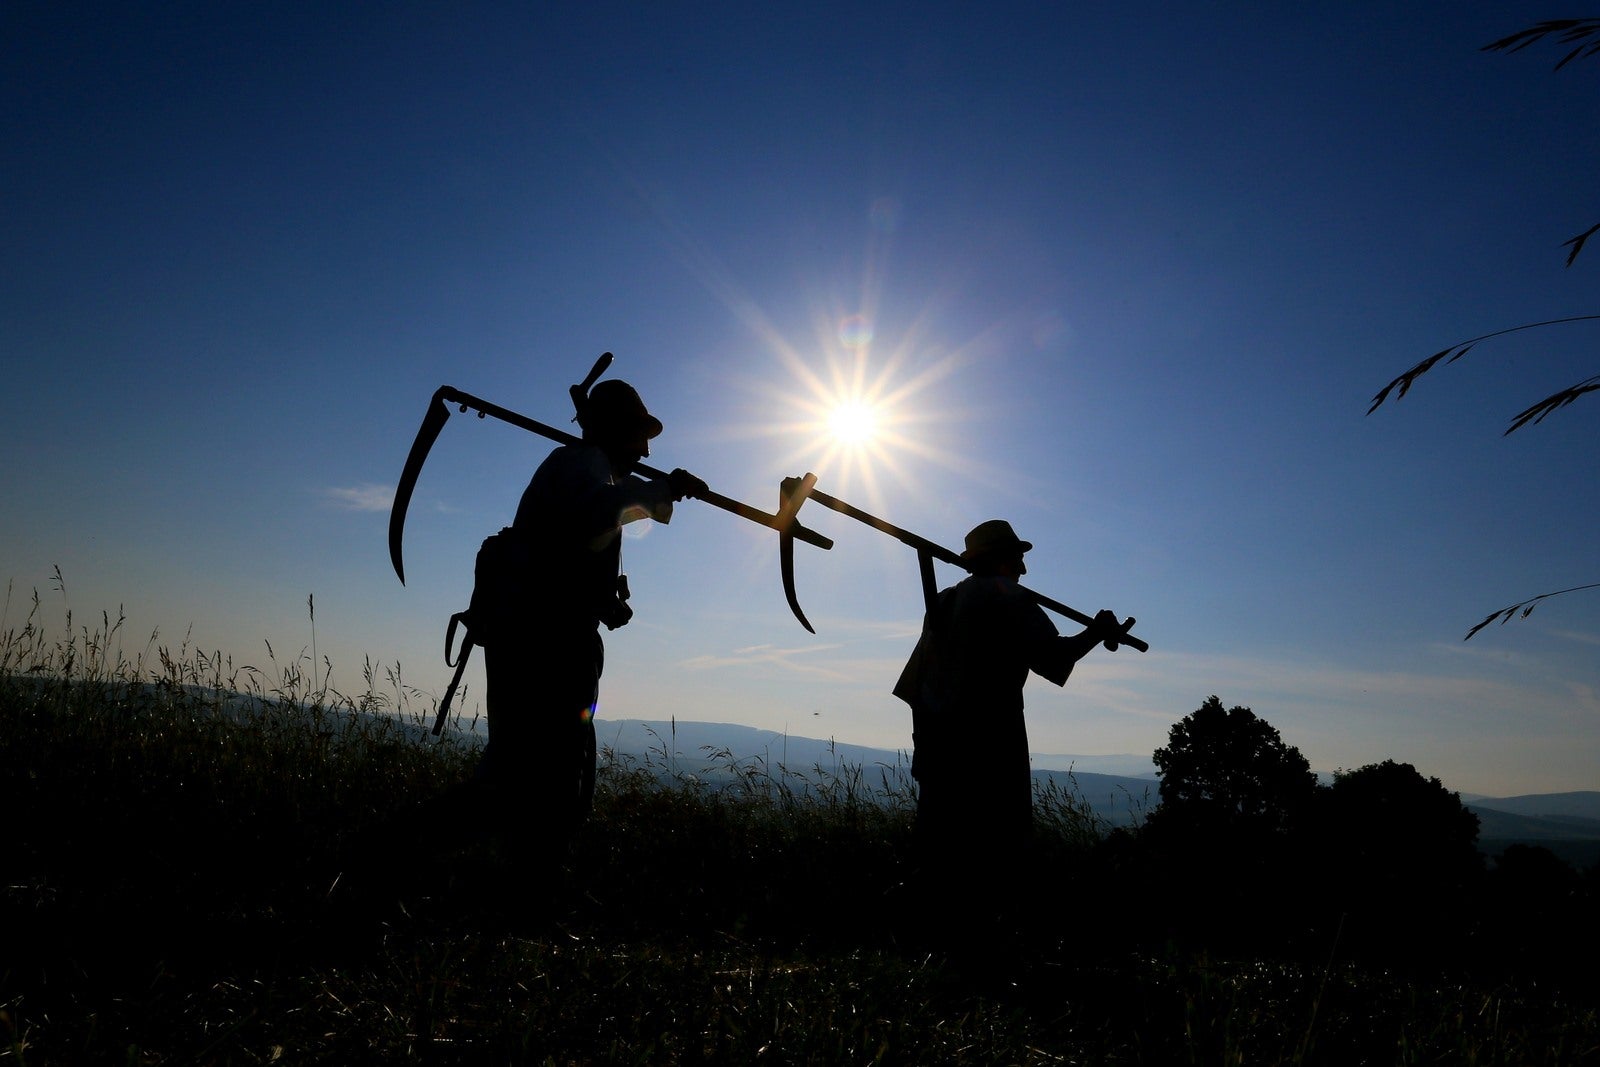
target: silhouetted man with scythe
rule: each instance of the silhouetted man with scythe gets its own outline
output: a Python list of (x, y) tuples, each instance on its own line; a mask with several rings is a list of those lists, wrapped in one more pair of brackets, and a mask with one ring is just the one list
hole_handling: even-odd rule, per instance
[(1025, 853), (1032, 826), (1032, 780), (1022, 690), (1030, 671), (1063, 686), (1076, 663), (1101, 643), (1113, 650), (1134, 620), (1120, 623), (1111, 611), (1100, 611), (1079, 635), (1061, 636), (1039, 603), (1018, 587), (1031, 543), (1019, 539), (1008, 522), (993, 518), (967, 533), (962, 558), (971, 573), (963, 581), (940, 592), (927, 611), (921, 636), (893, 691), (913, 708), (913, 775), (918, 783), (916, 835), (921, 873), (942, 912), (940, 921), (958, 926), (990, 919), (1017, 866)]
[(668, 523), (673, 502), (707, 492), (705, 482), (681, 469), (649, 481), (629, 474), (663, 428), (629, 384), (607, 379), (586, 392), (575, 389), (582, 443), (557, 446), (536, 470), (522, 496), (511, 529), (519, 566), (517, 595), (507, 599), (493, 639), (485, 644), (486, 700), (489, 740), (477, 774), (491, 795), (492, 815), (508, 843), (526, 851), (519, 861), (557, 860), (590, 808), (595, 770), (594, 716), (604, 658), (599, 624), (615, 629), (631, 619), (626, 581), (620, 570), (621, 526), (642, 518)]

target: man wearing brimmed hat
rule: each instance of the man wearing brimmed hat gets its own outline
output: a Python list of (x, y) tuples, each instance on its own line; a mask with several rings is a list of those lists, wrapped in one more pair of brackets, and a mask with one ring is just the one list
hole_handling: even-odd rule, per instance
[(521, 498), (512, 527), (525, 554), (526, 615), (510, 623), (513, 633), (485, 647), (489, 741), (479, 770), (480, 780), (496, 794), (494, 808), (502, 829), (532, 853), (523, 860), (558, 857), (589, 810), (595, 768), (594, 716), (604, 653), (599, 624), (615, 629), (631, 619), (626, 582), (620, 571), (621, 526), (640, 519), (670, 522), (673, 502), (708, 491), (702, 480), (678, 468), (665, 478), (648, 481), (629, 475), (636, 463), (649, 455), (649, 442), (664, 430), (632, 386), (609, 379), (576, 396), (582, 443), (558, 447), (538, 466)]
[(913, 775), (918, 783), (917, 838), (925, 875), (980, 908), (993, 902), (973, 894), (982, 887), (1000, 888), (992, 864), (1011, 860), (1026, 846), (1032, 823), (1032, 785), (1022, 690), (1030, 671), (1063, 686), (1077, 661), (1097, 645), (1123, 637), (1124, 628), (1110, 611), (1101, 611), (1079, 635), (1061, 636), (1041, 606), (1017, 586), (1032, 544), (1019, 538), (1007, 521), (992, 518), (967, 533), (962, 557), (971, 575), (940, 593), (925, 618), (921, 636), (893, 691), (913, 709)]

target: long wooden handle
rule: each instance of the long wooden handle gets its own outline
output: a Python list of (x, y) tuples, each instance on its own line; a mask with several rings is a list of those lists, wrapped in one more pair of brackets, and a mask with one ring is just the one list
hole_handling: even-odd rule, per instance
[[(812, 488), (806, 497), (893, 537), (924, 555), (949, 563), (970, 571), (968, 563), (960, 554), (866, 512), (829, 494)], [(1017, 587), (1040, 605), (1082, 625), (1090, 625), (1096, 620), (1092, 617), (1024, 586)], [(1130, 634), (1125, 634), (1115, 642), (1144, 652), (1148, 651), (1148, 643)]]
[[(562, 444), (580, 444), (582, 439), (574, 435), (445, 385), (436, 395), (449, 402), (456, 403), (464, 410), (477, 410), (481, 416), (491, 416)], [(794, 523), (783, 523), (774, 515), (714, 491), (708, 491), (694, 498), (713, 506), (769, 528), (791, 533), (797, 539), (826, 550), (833, 548), (832, 540)], [(634, 463), (632, 473), (651, 479), (666, 479), (667, 473), (643, 463)]]

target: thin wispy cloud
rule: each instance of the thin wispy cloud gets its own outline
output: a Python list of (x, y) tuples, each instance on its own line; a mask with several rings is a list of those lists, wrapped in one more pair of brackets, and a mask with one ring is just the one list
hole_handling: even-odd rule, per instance
[(721, 655), (703, 655), (683, 661), (682, 666), (689, 670), (712, 670), (736, 667), (776, 667), (814, 677), (838, 681), (854, 681), (852, 677), (833, 668), (800, 661), (801, 657), (837, 649), (839, 645), (829, 645), (806, 648), (784, 648), (767, 644), (736, 649)]
[(1600, 634), (1567, 630), (1554, 630), (1550, 631), (1553, 636), (1583, 644), (1600, 646)]
[(386, 512), (390, 510), (393, 502), (393, 486), (364, 483), (350, 487), (332, 487), (323, 489), (321, 495), (334, 506), (343, 510), (359, 512)]
[[(1419, 716), (1428, 717), (1427, 709), (1452, 708), (1454, 713), (1501, 717), (1508, 708), (1527, 707), (1531, 696), (1527, 689), (1476, 675), (1457, 674), (1440, 670), (1370, 670), (1338, 663), (1308, 659), (1151, 653), (1143, 665), (1103, 659), (1085, 662), (1073, 678), (1081, 687), (1102, 686), (1109, 692), (1124, 688), (1140, 693), (1182, 691), (1187, 697), (1172, 721), (1196, 708), (1205, 697), (1215, 692), (1226, 702), (1260, 706), (1255, 710), (1270, 717), (1275, 708), (1353, 711), (1408, 707)], [(1548, 698), (1561, 688), (1553, 682), (1543, 695)], [(1148, 673), (1141, 679), (1136, 668), (1145, 665)], [(1442, 647), (1441, 651), (1455, 653), (1454, 647)]]

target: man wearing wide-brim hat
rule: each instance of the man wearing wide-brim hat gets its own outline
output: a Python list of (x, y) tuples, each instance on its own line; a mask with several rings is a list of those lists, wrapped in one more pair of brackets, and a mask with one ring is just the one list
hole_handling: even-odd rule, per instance
[(511, 529), (524, 565), (516, 573), (518, 610), (504, 624), (507, 630), (485, 645), (486, 701), (489, 737), (478, 776), (494, 797), (490, 816), (524, 854), (519, 858), (536, 863), (557, 860), (590, 807), (595, 767), (594, 717), (604, 653), (599, 624), (615, 629), (631, 619), (626, 580), (621, 573), (621, 527), (639, 519), (670, 522), (673, 502), (707, 492), (705, 482), (681, 469), (650, 481), (629, 474), (664, 428), (633, 387), (620, 380), (607, 380), (576, 396), (582, 443), (558, 447), (539, 465), (521, 497)]
[(913, 776), (918, 780), (917, 839), (924, 871), (944, 884), (1000, 886), (991, 864), (1003, 862), (1025, 848), (1032, 824), (1032, 782), (1022, 689), (1030, 671), (1063, 686), (1076, 663), (1097, 645), (1114, 642), (1126, 629), (1110, 611), (1101, 611), (1079, 635), (1062, 636), (1037, 602), (1018, 586), (1032, 544), (1019, 538), (1008, 521), (991, 518), (967, 533), (962, 558), (971, 575), (940, 593), (926, 615), (921, 636), (893, 691), (913, 709)]

